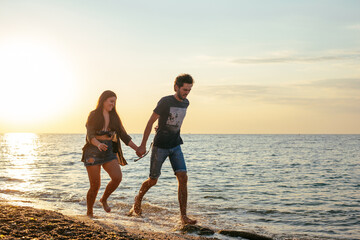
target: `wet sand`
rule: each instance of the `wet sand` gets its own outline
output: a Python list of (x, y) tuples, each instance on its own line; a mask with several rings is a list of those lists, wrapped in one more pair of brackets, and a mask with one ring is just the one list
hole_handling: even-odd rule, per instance
[(60, 213), (53, 211), (21, 206), (15, 206), (8, 203), (0, 203), (0, 239), (86, 239), (148, 239), (171, 240), (194, 239), (214, 239), (212, 238), (207, 238), (185, 234), (177, 232), (165, 233), (127, 229), (123, 227), (111, 225), (103, 222), (94, 220), (84, 216), (77, 217), (71, 216), (66, 216)]

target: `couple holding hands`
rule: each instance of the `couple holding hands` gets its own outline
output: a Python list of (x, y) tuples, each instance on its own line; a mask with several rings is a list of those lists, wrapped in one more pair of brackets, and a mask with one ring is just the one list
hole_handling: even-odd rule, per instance
[(183, 154), (180, 146), (183, 142), (180, 136), (180, 130), (189, 102), (186, 97), (190, 92), (194, 82), (192, 78), (189, 74), (182, 74), (176, 77), (174, 84), (174, 88), (175, 94), (161, 98), (149, 119), (145, 128), (142, 141), (139, 147), (133, 143), (123, 126), (119, 116), (116, 111), (116, 94), (111, 91), (106, 91), (102, 93), (98, 101), (96, 109), (90, 112), (86, 125), (87, 130), (86, 143), (83, 149), (82, 161), (87, 169), (90, 185), (87, 195), (87, 215), (93, 218), (93, 208), (100, 185), (101, 179), (100, 177), (101, 165), (109, 175), (111, 179), (106, 188), (100, 201), (105, 211), (110, 212), (111, 210), (107, 203), (107, 200), (111, 194), (119, 185), (122, 179), (121, 165), (123, 166), (127, 164), (122, 152), (121, 147), (120, 140), (136, 151), (136, 154), (140, 157), (144, 156), (146, 149), (146, 144), (152, 129), (154, 122), (158, 120), (158, 124), (151, 151), (150, 171), (149, 178), (143, 182), (133, 204), (129, 214), (141, 215), (141, 203), (144, 196), (149, 189), (156, 184), (161, 172), (161, 167), (165, 160), (169, 157), (173, 169), (178, 181), (178, 198), (180, 207), (181, 221), (184, 224), (195, 224), (196, 220), (190, 219), (187, 215), (186, 211), (187, 207), (187, 170)]

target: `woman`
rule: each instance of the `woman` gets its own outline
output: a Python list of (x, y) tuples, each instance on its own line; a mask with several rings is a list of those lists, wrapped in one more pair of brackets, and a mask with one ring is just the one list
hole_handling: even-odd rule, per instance
[(127, 164), (123, 156), (120, 143), (120, 139), (128, 146), (136, 151), (138, 147), (132, 142), (131, 138), (126, 132), (116, 111), (116, 94), (109, 90), (102, 93), (98, 101), (97, 108), (90, 113), (86, 125), (87, 130), (86, 143), (83, 149), (83, 154), (82, 159), (87, 170), (90, 183), (90, 188), (87, 194), (87, 214), (89, 217), (93, 217), (93, 207), (100, 185), (101, 179), (100, 177), (101, 165), (109, 175), (111, 180), (108, 184), (102, 197), (100, 200), (106, 213), (111, 211), (111, 210), (107, 203), (107, 200), (110, 195), (119, 185), (122, 179), (122, 173), (119, 164), (123, 165)]

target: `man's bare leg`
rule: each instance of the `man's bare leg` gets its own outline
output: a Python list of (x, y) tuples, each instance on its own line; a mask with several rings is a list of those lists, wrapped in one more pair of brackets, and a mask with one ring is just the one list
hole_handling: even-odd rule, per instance
[(178, 199), (180, 207), (181, 219), (182, 224), (196, 224), (197, 220), (193, 220), (188, 217), (187, 216), (187, 179), (188, 181), (187, 173), (185, 172), (178, 172), (176, 174), (178, 181)]
[(157, 179), (148, 178), (148, 179), (144, 181), (140, 189), (138, 194), (135, 198), (134, 200), (134, 204), (129, 213), (129, 215), (135, 214), (136, 215), (141, 215), (141, 203), (144, 196), (147, 192), (152, 186), (156, 185), (157, 181)]

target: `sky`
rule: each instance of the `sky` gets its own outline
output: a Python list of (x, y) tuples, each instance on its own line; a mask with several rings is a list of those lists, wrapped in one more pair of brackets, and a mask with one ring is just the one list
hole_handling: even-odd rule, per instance
[(161, 97), (173, 94), (173, 82), (176, 76), (186, 72), (193, 76), (195, 83), (188, 98), (190, 103), (181, 133), (204, 134), (360, 134), (360, 0), (255, 0), (251, 1), (239, 0), (152, 0), (133, 1), (115, 0), (100, 1), (86, 0), (0, 0), (0, 133), (17, 132), (56, 133), (85, 133), (85, 122), (90, 111), (94, 109), (101, 92), (112, 89), (117, 95), (117, 110), (128, 133), (142, 133), (153, 110)]

